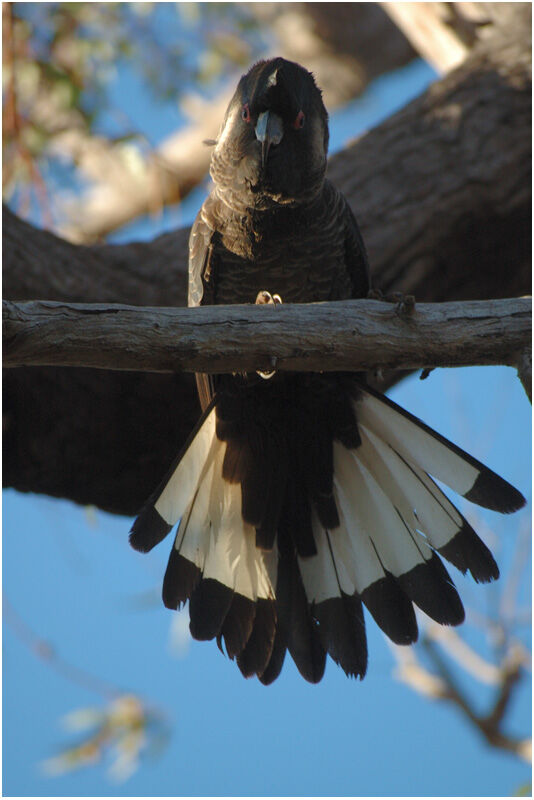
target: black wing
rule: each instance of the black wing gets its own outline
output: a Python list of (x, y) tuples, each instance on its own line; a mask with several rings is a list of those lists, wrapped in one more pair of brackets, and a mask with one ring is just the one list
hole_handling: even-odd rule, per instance
[[(214, 293), (215, 265), (216, 261), (214, 245), (215, 232), (206, 219), (205, 211), (209, 198), (199, 212), (192, 227), (189, 242), (189, 279), (188, 306), (196, 306), (214, 303)], [(213, 380), (212, 376), (204, 373), (196, 373), (197, 388), (202, 409), (204, 411), (210, 403), (214, 393)]]
[(353, 299), (366, 298), (371, 287), (370, 270), (367, 251), (356, 220), (345, 198), (344, 197), (345, 247), (345, 259), (348, 271), (350, 275), (353, 289), (352, 295)]

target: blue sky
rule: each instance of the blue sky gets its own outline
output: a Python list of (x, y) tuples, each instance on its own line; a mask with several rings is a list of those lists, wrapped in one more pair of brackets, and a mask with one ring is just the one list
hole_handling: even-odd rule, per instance
[[(8, 796), (331, 795), (382, 796), (499, 796), (512, 794), (531, 777), (528, 767), (510, 756), (488, 749), (453, 708), (430, 702), (395, 679), (393, 654), (375, 625), (367, 618), (370, 655), (369, 673), (363, 682), (351, 681), (330, 661), (322, 683), (314, 687), (302, 680), (289, 657), (279, 680), (269, 688), (243, 679), (236, 666), (221, 655), (214, 643), (183, 642), (179, 653), (171, 646), (172, 615), (158, 599), (169, 550), (167, 542), (145, 557), (128, 548), (127, 537), (131, 520), (77, 507), (68, 502), (8, 491), (3, 492), (3, 583), (6, 600), (38, 636), (49, 643), (67, 661), (112, 684), (138, 694), (165, 712), (173, 730), (169, 744), (159, 757), (148, 759), (125, 784), (110, 784), (104, 764), (56, 778), (45, 777), (39, 765), (70, 739), (58, 720), (75, 708), (101, 705), (101, 698), (60, 676), (28, 649), (8, 625), (4, 625), (3, 680), (3, 793)], [(513, 482), (530, 499), (530, 408), (514, 371), (505, 367), (434, 371), (424, 383), (414, 376), (394, 389), (390, 396)], [(469, 610), (464, 637), (484, 655), (491, 649), (475, 623), (478, 614), (495, 609), (507, 580), (520, 528), (528, 524), (530, 510), (505, 518), (461, 503), (467, 518), (481, 520), (481, 532), (497, 555), (503, 577), (493, 586), (477, 586), (450, 569)], [(431, 70), (420, 62), (375, 82), (363, 98), (331, 116), (332, 150), (379, 121), (422, 90), (433, 77)], [(176, 109), (154, 103), (131, 71), (120, 67), (110, 97), (131, 116), (142, 121), (153, 144), (174, 130)], [(530, 726), (530, 684), (526, 679), (518, 692), (509, 718), (511, 734), (528, 736)], [(111, 237), (115, 241), (153, 237), (177, 219), (175, 210), (156, 222), (143, 219)], [(458, 679), (483, 711), (491, 702), (491, 690), (458, 672)], [(191, 219), (201, 201), (198, 191), (181, 213), (180, 225)], [(519, 589), (522, 608), (530, 605), (529, 568)], [(530, 622), (518, 631), (525, 643), (530, 646)], [(173, 630), (183, 630), (180, 620)]]

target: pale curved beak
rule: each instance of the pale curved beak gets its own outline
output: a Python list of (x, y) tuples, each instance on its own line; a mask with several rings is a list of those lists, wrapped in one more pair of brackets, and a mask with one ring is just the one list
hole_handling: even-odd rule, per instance
[(264, 167), (267, 160), (268, 153), (271, 145), (278, 145), (283, 137), (283, 121), (277, 114), (271, 111), (266, 111), (259, 114), (255, 129), (256, 139), (261, 142), (262, 148), (261, 156), (262, 168)]

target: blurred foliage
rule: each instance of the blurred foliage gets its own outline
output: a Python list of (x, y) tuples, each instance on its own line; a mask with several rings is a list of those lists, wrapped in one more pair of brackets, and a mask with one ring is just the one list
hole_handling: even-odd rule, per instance
[(78, 709), (63, 717), (63, 727), (73, 732), (83, 734), (81, 741), (64, 749), (57, 755), (43, 762), (43, 770), (51, 776), (58, 775), (109, 760), (108, 776), (118, 783), (126, 780), (139, 768), (141, 758), (147, 755), (154, 754), (166, 744), (169, 735), (165, 720), (160, 713), (146, 707), (139, 698), (133, 695), (122, 695), (108, 704), (105, 708), (88, 708)]
[(120, 68), (131, 68), (156, 101), (179, 103), (183, 92), (200, 86), (208, 90), (238, 67), (244, 67), (263, 50), (263, 36), (245, 4), (236, 3), (3, 3), (3, 196), (9, 200), (20, 186), (34, 186), (39, 203), (47, 193), (41, 173), (61, 136), (72, 131), (89, 135), (106, 133), (111, 141), (122, 141), (143, 132), (134, 131), (122, 117), (117, 136), (109, 136), (109, 130), (117, 127), (117, 116), (109, 98), (109, 86)]
[(14, 608), (7, 596), (3, 595), (3, 618), (17, 638), (37, 657), (64, 678), (87, 691), (95, 692), (106, 700), (106, 706), (97, 708), (93, 707), (77, 709), (64, 717), (62, 721), (65, 728), (79, 735), (75, 744), (69, 743), (56, 755), (42, 762), (42, 767), (46, 774), (53, 776), (61, 775), (71, 771), (106, 762), (108, 766), (108, 777), (117, 782), (125, 781), (138, 769), (143, 758), (158, 755), (168, 743), (171, 732), (167, 718), (162, 711), (147, 704), (137, 695), (123, 691), (83, 669), (78, 668), (61, 657), (53, 644), (36, 634)]

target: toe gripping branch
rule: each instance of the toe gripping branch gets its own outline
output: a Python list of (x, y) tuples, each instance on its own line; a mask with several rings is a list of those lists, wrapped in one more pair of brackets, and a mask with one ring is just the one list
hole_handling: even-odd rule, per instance
[[(272, 304), (277, 305), (283, 302), (279, 294), (272, 295), (269, 291), (263, 290), (258, 293), (254, 304)], [(265, 371), (257, 370), (257, 374), (263, 379), (267, 380), (273, 377), (276, 373), (276, 369), (269, 371)], [(276, 357), (271, 357), (272, 366), (276, 367)]]

